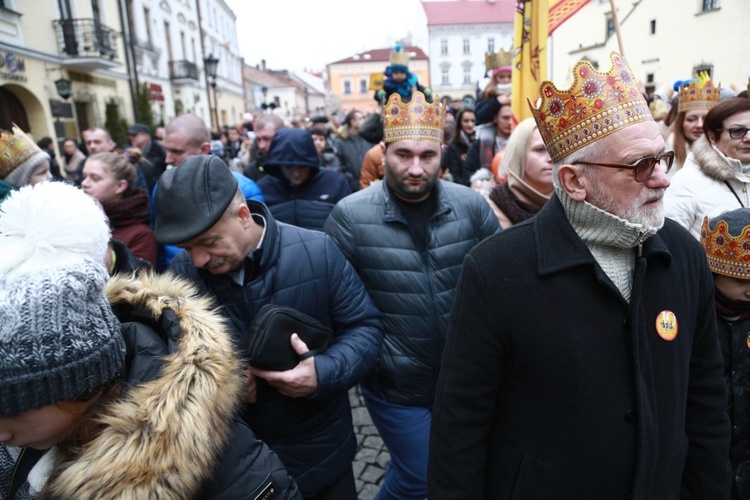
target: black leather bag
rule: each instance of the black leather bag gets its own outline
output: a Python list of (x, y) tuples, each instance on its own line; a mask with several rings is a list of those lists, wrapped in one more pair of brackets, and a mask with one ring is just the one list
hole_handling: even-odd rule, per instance
[[(267, 304), (258, 311), (250, 326), (248, 333), (245, 337), (245, 345), (241, 346), (252, 366), (266, 370), (281, 371), (292, 369), (302, 360), (324, 352), (333, 342), (334, 336), (332, 330), (313, 318), (290, 307)], [(292, 349), (290, 338), (293, 333), (297, 333), (299, 337), (309, 347), (309, 352), (300, 356)]]

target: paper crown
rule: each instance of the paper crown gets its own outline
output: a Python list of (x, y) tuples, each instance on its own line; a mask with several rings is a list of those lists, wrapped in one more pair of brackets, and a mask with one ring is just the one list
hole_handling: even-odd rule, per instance
[(18, 167), (35, 155), (41, 152), (41, 149), (19, 128), (13, 123), (12, 130), (12, 134), (6, 131), (0, 132), (0, 179), (4, 179)]
[(390, 63), (391, 67), (395, 66), (398, 67), (408, 68), (410, 58), (408, 53), (404, 50), (402, 46), (398, 45), (391, 51), (390, 58)]
[(512, 66), (512, 54), (510, 51), (506, 51), (502, 49), (499, 49), (498, 52), (487, 52), (485, 55), (485, 65), (487, 71), (498, 69), (505, 66)]
[(436, 96), (432, 103), (428, 103), (422, 92), (415, 91), (408, 102), (403, 102), (400, 95), (396, 93), (392, 93), (384, 109), (384, 142), (389, 143), (404, 140), (429, 140), (443, 142), (443, 111), (440, 99)]
[(744, 226), (735, 237), (731, 234), (729, 226), (725, 220), (720, 220), (715, 224), (715, 228), (711, 230), (708, 217), (705, 217), (701, 229), (700, 241), (706, 253), (710, 269), (714, 273), (737, 278), (750, 279), (750, 225)]
[(683, 85), (680, 90), (678, 97), (678, 112), (698, 110), (709, 110), (720, 101), (720, 86), (715, 87), (708, 76), (706, 72), (700, 72), (697, 79)]
[(536, 109), (529, 99), (529, 105), (551, 159), (555, 162), (575, 151), (622, 128), (645, 121), (654, 121), (649, 108), (639, 89), (635, 78), (623, 57), (616, 53), (610, 53), (611, 69), (606, 73), (596, 71), (589, 61), (579, 61), (574, 67), (573, 73), (574, 79), (572, 86), (567, 90), (559, 90), (552, 82), (544, 81), (540, 86), (541, 99)]

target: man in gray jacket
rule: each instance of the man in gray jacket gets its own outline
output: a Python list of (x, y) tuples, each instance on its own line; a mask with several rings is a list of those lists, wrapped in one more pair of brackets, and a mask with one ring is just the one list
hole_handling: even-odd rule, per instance
[(486, 201), (469, 188), (438, 180), (443, 130), (442, 110), (438, 99), (431, 105), (421, 93), (415, 93), (411, 101), (404, 105), (395, 93), (385, 107), (384, 155), (385, 180), (345, 198), (336, 205), (325, 224), (325, 231), (333, 237), (361, 277), (376, 306), (383, 313), (384, 337), (379, 363), (364, 383), (363, 394), (370, 414), (392, 456), (378, 499), (423, 499), (426, 495), (426, 476), (431, 410), (443, 346), (447, 335), (450, 310), (463, 258), (472, 247), (498, 230), (498, 223)]

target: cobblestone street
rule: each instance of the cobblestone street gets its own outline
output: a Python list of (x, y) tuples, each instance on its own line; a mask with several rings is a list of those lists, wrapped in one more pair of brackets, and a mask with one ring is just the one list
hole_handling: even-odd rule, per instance
[(372, 500), (378, 492), (383, 480), (386, 468), (390, 460), (390, 456), (377, 430), (373, 424), (357, 386), (350, 390), (349, 394), (352, 411), (354, 431), (357, 437), (358, 450), (353, 463), (353, 468), (359, 500)]

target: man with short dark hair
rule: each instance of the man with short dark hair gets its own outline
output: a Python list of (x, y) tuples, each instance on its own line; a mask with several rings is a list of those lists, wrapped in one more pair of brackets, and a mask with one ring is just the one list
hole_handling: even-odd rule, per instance
[(151, 139), (150, 129), (146, 124), (136, 123), (128, 129), (127, 134), (130, 144), (140, 149), (144, 158), (149, 162), (148, 168), (143, 168), (145, 164), (140, 166), (142, 166), (149, 194), (159, 178), (166, 168), (166, 152), (161, 146)]
[(246, 371), (247, 403), (242, 416), (254, 432), (278, 454), (307, 499), (356, 499), (352, 463), (357, 445), (353, 431), (348, 389), (357, 383), (370, 371), (378, 356), (382, 334), (379, 316), (358, 276), (331, 239), (324, 234), (277, 222), (267, 207), (256, 201), (246, 201), (237, 188), (237, 181), (220, 159), (212, 156), (190, 156), (178, 168), (168, 170), (162, 177), (156, 197), (157, 213), (155, 236), (161, 243), (177, 245), (186, 250), (175, 256), (170, 270), (193, 281), (201, 291), (216, 301), (227, 320), (239, 345), (246, 341), (249, 328), (259, 310), (267, 304), (288, 306), (315, 319), (332, 330), (334, 342), (326, 351), (310, 356), (308, 346), (295, 334), (290, 339), (291, 348), (302, 358), (296, 368), (284, 371), (268, 371), (253, 367)]
[(417, 91), (406, 105), (394, 94), (386, 105), (383, 148), (385, 179), (343, 199), (335, 206), (323, 229), (332, 236), (359, 274), (384, 318), (384, 340), (378, 366), (364, 381), (362, 392), (370, 414), (392, 457), (378, 499), (424, 499), (427, 493), (426, 480), (430, 421), (436, 381), (448, 328), (448, 319), (461, 264), (466, 253), (475, 245), (499, 229), (498, 221), (485, 200), (469, 188), (438, 179), (443, 129), (442, 109), (439, 101), (430, 103)]
[(540, 106), (531, 109), (553, 163), (555, 194), (536, 216), (480, 243), (465, 257), (437, 389), (430, 445), (429, 497), (485, 499), (538, 498), (728, 499), (730, 481), (727, 395), (717, 334), (712, 278), (702, 247), (686, 230), (663, 216), (662, 198), (670, 183), (667, 174), (674, 158), (651, 115), (634, 76), (622, 57), (612, 52), (610, 70), (600, 73), (585, 59), (574, 66), (575, 82), (569, 90), (559, 90), (550, 82), (543, 82)]
[(274, 136), (278, 130), (284, 128), (284, 124), (280, 117), (272, 114), (263, 115), (256, 119), (254, 126), (255, 140), (253, 145), (247, 152), (243, 161), (246, 166), (244, 172), (245, 176), (257, 182), (261, 178), (267, 174), (264, 168), (265, 155), (267, 154)]

